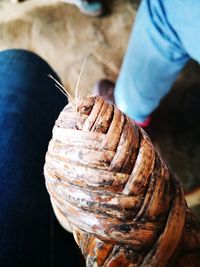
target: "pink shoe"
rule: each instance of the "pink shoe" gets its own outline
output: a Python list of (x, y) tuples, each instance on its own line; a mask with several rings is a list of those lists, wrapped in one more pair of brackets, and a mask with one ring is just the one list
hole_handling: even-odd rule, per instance
[(147, 128), (150, 124), (151, 120), (151, 117), (148, 117), (145, 121), (141, 122), (135, 121), (135, 123), (139, 126), (143, 128)]

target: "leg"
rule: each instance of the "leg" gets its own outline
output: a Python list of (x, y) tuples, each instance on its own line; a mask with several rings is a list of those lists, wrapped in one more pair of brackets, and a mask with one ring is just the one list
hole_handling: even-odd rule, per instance
[(21, 50), (8, 50), (0, 53), (0, 129), (1, 133), (0, 146), (0, 254), (0, 260), (1, 266), (65, 266), (59, 262), (65, 258), (65, 263), (70, 262), (70, 253), (66, 252), (74, 246), (69, 244), (70, 248), (65, 247), (65, 251), (59, 246), (67, 243), (66, 238), (60, 236), (60, 230), (56, 224), (52, 212), (48, 195), (44, 184), (43, 169), (44, 159), (48, 143), (51, 137), (51, 131), (56, 118), (59, 112), (68, 100), (55, 88), (54, 83), (48, 76), (48, 74), (57, 77), (47, 63), (33, 53)]
[[(172, 13), (175, 15), (183, 11), (180, 9), (176, 9), (174, 3), (178, 3), (178, 1), (165, 0), (152, 1), (154, 0), (143, 0), (139, 9), (130, 39), (128, 47), (121, 70), (119, 77), (116, 84), (115, 93), (115, 100), (117, 105), (122, 111), (126, 113), (132, 118), (139, 122), (144, 121), (159, 104), (161, 99), (167, 94), (178, 75), (189, 59), (188, 55), (175, 31), (171, 26), (168, 20), (166, 12)], [(166, 3), (170, 3), (171, 7), (167, 11)], [(182, 9), (186, 1), (182, 1)]]

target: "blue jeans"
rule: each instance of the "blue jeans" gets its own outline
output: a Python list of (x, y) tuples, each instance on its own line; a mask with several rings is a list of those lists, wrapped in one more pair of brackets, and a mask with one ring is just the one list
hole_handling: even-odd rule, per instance
[(19, 266), (23, 267), (36, 266), (42, 267), (59, 266), (79, 266), (79, 257), (77, 257), (78, 250), (73, 240), (73, 237), (61, 228), (55, 218), (52, 211), (48, 194), (45, 187), (45, 183), (43, 173), (43, 165), (48, 143), (51, 137), (51, 132), (56, 118), (61, 110), (67, 103), (67, 98), (54, 86), (54, 82), (47, 76), (50, 74), (58, 79), (57, 76), (47, 63), (35, 54), (21, 50), (7, 50), (0, 53), (0, 169), (0, 266)]
[(195, 0), (143, 0), (139, 8), (129, 42), (120, 73), (116, 84), (115, 93), (115, 98), (117, 106), (124, 112), (137, 121), (142, 122), (154, 111), (159, 104), (161, 100), (169, 91), (180, 72), (190, 58), (200, 62), (200, 36), (199, 32), (200, 26), (200, 0)]

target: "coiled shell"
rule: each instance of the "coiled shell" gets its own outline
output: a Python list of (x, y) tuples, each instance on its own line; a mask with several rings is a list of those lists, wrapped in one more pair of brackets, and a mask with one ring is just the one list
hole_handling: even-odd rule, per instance
[[(199, 225), (186, 207), (184, 196), (181, 186), (153, 146), (149, 138), (143, 130), (114, 106), (108, 103), (101, 97), (89, 97), (78, 103), (76, 109), (71, 103), (64, 108), (54, 126), (52, 139), (49, 144), (44, 171), (47, 187), (57, 218), (66, 229), (72, 232), (84, 255), (87, 266), (156, 266), (160, 267), (169, 266), (184, 266), (179, 255), (186, 261), (189, 256), (191, 266), (196, 266), (198, 252), (200, 248)], [(186, 252), (182, 253), (182, 246)]]

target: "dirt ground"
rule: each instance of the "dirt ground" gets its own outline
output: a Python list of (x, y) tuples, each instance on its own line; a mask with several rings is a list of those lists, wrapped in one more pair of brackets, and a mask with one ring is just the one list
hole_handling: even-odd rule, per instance
[(100, 18), (92, 18), (81, 14), (75, 6), (63, 3), (60, 1), (50, 0), (46, 1), (34, 0), (30, 0), (15, 5), (2, 2), (2, 9), (0, 9), (0, 39), (3, 40), (0, 44), (0, 49), (13, 48), (21, 48), (28, 49), (35, 52), (45, 59), (56, 71), (67, 89), (73, 93), (84, 58), (89, 55), (86, 67), (81, 80), (80, 87), (85, 95), (88, 93), (95, 82), (102, 77), (108, 77), (112, 79), (116, 79), (127, 42), (130, 30), (135, 14), (134, 6), (128, 1), (110, 1), (110, 8), (112, 5), (112, 15)]
[[(106, 2), (111, 13), (101, 18), (90, 18), (80, 13), (76, 7), (62, 3), (55, 0), (42, 1), (38, 0), (31, 0), (17, 4), (12, 4), (8, 1), (0, 0), (0, 50), (11, 48), (19, 48), (28, 49), (37, 53), (45, 59), (57, 72), (66, 88), (73, 94), (73, 93), (84, 58), (89, 55), (87, 63), (80, 83), (80, 87), (84, 95), (89, 94), (94, 83), (101, 78), (108, 78), (114, 80), (117, 78), (122, 60), (127, 44), (129, 35), (139, 1), (115, 0)], [(185, 192), (189, 192), (193, 191), (200, 186), (200, 126), (199, 122), (200, 114), (200, 68), (197, 63), (191, 62), (185, 69), (170, 93), (162, 102), (160, 106), (153, 115), (151, 127), (148, 132), (154, 144), (166, 160), (171, 168), (177, 175), (183, 185)], [(200, 216), (200, 190), (194, 195), (188, 196), (189, 204), (193, 208), (194, 212)]]

